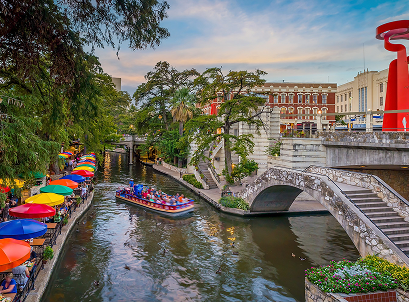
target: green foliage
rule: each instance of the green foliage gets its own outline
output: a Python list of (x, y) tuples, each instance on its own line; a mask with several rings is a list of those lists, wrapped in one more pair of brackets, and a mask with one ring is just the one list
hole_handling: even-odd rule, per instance
[(231, 177), (232, 177), (234, 181), (240, 181), (245, 177), (249, 176), (255, 171), (258, 169), (258, 164), (253, 160), (242, 160), (241, 162), (232, 169)]
[(243, 159), (253, 152), (254, 145), (251, 134), (238, 135), (231, 135), (232, 126), (240, 122), (255, 127), (256, 134), (263, 125), (260, 115), (268, 108), (258, 109), (265, 103), (265, 99), (254, 93), (250, 90), (254, 87), (263, 85), (265, 81), (260, 77), (267, 74), (259, 69), (254, 72), (242, 71), (231, 71), (226, 75), (223, 74), (221, 68), (209, 68), (194, 81), (198, 94), (199, 100), (202, 105), (208, 104), (214, 100), (219, 96), (223, 101), (218, 111), (217, 116), (211, 115), (203, 116), (199, 116), (187, 122), (186, 129), (189, 133), (191, 142), (195, 141), (198, 147), (192, 157), (191, 164), (196, 165), (202, 159), (206, 158), (205, 153), (209, 146), (215, 144), (219, 139), (224, 139), (225, 165), (226, 174), (231, 175), (232, 171), (231, 164), (232, 164), (231, 155), (233, 151)]
[(353, 293), (363, 293), (379, 291), (385, 291), (399, 287), (397, 281), (387, 272), (382, 273), (372, 270), (372, 267), (366, 266), (364, 262), (353, 262), (346, 260), (337, 262), (332, 260), (330, 265), (308, 269), (306, 271), (306, 277), (313, 283), (318, 286), (321, 290), (325, 292), (344, 293), (348, 294)]
[(274, 140), (273, 145), (268, 147), (267, 148), (266, 152), (268, 155), (275, 156), (280, 156), (281, 147), (282, 143), (279, 141)]
[(197, 181), (195, 176), (192, 174), (186, 174), (182, 176), (182, 179), (187, 182), (191, 184), (197, 188), (202, 189), (204, 189), (203, 188), (202, 184), (198, 181)]
[(219, 201), (220, 204), (225, 207), (231, 208), (235, 208), (247, 211), (248, 209), (249, 211), (249, 206), (247, 202), (243, 199), (239, 197), (227, 196), (223, 196)]
[(5, 202), (7, 199), (7, 194), (3, 193), (0, 192), (0, 207), (2, 210), (5, 206)]
[(46, 246), (44, 249), (43, 256), (43, 260), (47, 261), (53, 258), (54, 257), (54, 253), (52, 248), (50, 246)]
[(338, 123), (342, 125), (347, 125), (347, 123), (343, 120), (344, 116), (342, 115), (336, 115), (335, 117), (336, 123)]
[(67, 215), (66, 216), (65, 215), (63, 219), (63, 223), (64, 225), (68, 224), (68, 215)]
[(77, 207), (81, 202), (81, 197), (77, 197), (76, 200)]
[(405, 290), (409, 290), (409, 268), (397, 265), (390, 262), (377, 256), (372, 256), (370, 255), (360, 260), (361, 265), (364, 265), (370, 268), (372, 271), (380, 273), (380, 274), (389, 275), (393, 278), (396, 279), (400, 287)]

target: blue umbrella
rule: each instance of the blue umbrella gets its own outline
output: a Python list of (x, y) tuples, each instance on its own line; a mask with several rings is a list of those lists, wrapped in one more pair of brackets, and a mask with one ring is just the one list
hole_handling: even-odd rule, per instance
[(63, 177), (59, 178), (62, 179), (68, 179), (78, 183), (84, 182), (85, 180), (85, 178), (83, 176), (74, 174), (70, 174), (72, 175), (67, 175)]
[(41, 236), (46, 233), (47, 229), (47, 225), (44, 223), (29, 219), (17, 219), (9, 221), (0, 223), (0, 239), (7, 238), (13, 238), (19, 240), (29, 239)]

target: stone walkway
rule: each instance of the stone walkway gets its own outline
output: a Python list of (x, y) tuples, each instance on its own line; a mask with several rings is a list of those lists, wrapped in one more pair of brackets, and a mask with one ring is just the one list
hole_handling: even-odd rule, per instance
[[(274, 213), (280, 214), (282, 213), (295, 214), (321, 213), (326, 213), (328, 212), (325, 207), (306, 193), (301, 193), (296, 199), (293, 203), (288, 211), (278, 211)], [(208, 190), (194, 188), (196, 189), (194, 190), (200, 192), (200, 195), (204, 195), (213, 201), (212, 203), (218, 203), (218, 201), (221, 197), (221, 190), (217, 188)], [(153, 168), (161, 173), (166, 174), (170, 176), (180, 182), (184, 182), (180, 177), (179, 173), (166, 168), (160, 165), (154, 165)], [(241, 190), (241, 187), (231, 187), (232, 192), (237, 192)]]
[(94, 192), (93, 190), (86, 201), (78, 208), (72, 214), (67, 225), (62, 228), (61, 233), (57, 238), (56, 243), (53, 247), (54, 253), (54, 257), (50, 260), (44, 265), (44, 269), (40, 272), (35, 282), (35, 290), (30, 291), (25, 301), (28, 302), (36, 302), (40, 301), (50, 279), (53, 270), (57, 262), (67, 237), (70, 231), (76, 223), (78, 219), (82, 217), (82, 216), (92, 203)]

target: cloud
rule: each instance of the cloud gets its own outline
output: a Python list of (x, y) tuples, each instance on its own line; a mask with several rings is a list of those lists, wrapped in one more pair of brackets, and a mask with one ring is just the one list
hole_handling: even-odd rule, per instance
[(259, 68), (268, 72), (267, 80), (285, 77), (287, 81), (298, 79), (305, 81), (327, 81), (328, 76), (340, 84), (346, 79), (352, 80), (356, 74), (356, 70), (363, 69), (363, 42), (365, 46), (366, 66), (373, 70), (387, 68), (390, 60), (390, 53), (383, 49), (382, 42), (375, 39), (375, 28), (393, 13), (396, 17), (407, 18), (408, 4), (397, 3), (393, 1), (377, 4), (369, 0), (351, 3), (332, 0), (264, 1), (260, 0), (255, 3), (235, 0), (170, 0), (169, 18), (162, 24), (170, 30), (171, 37), (166, 40), (155, 50), (132, 51), (122, 48), (119, 61), (113, 50), (101, 50), (97, 51), (105, 71), (114, 76), (121, 77), (124, 87), (135, 87), (144, 80), (143, 76), (159, 61), (167, 61), (178, 69), (195, 68), (202, 71), (209, 67), (222, 66), (227, 69), (250, 69)]

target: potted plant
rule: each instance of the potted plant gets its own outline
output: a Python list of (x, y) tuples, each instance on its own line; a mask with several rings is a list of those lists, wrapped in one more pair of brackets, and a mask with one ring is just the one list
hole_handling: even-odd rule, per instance
[(68, 224), (68, 215), (66, 215), (63, 220), (63, 225), (64, 225)]
[(78, 207), (79, 206), (81, 202), (81, 197), (78, 196), (76, 199), (76, 203)]
[(46, 246), (43, 253), (43, 264), (46, 264), (48, 260), (52, 259), (54, 255), (53, 249), (49, 246)]

